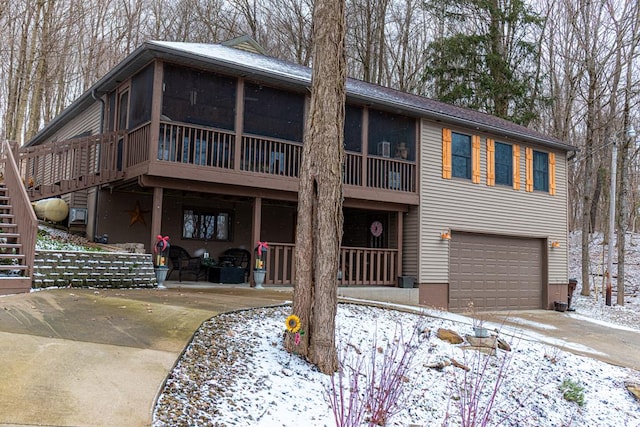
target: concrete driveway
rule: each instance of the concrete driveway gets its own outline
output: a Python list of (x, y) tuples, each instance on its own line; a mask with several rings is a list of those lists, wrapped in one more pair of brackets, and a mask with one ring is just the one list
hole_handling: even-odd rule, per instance
[(528, 310), (512, 312), (482, 312), (475, 315), (491, 323), (491, 329), (498, 329), (507, 334), (512, 334), (514, 337), (546, 343), (574, 353), (601, 360), (608, 363), (640, 370), (640, 330), (616, 326), (602, 322), (596, 321), (573, 312), (560, 312), (549, 310)]
[(109, 290), (61, 289), (0, 297), (0, 360), (2, 364), (0, 379), (0, 425), (99, 426), (150, 426), (155, 398), (166, 377), (195, 331), (203, 321), (221, 312), (253, 307), (279, 304), (291, 299), (291, 293), (247, 288), (221, 288), (208, 290)]
[[(161, 386), (186, 345), (202, 322), (219, 313), (261, 306), (277, 305), (292, 299), (291, 289), (259, 290), (246, 287), (197, 289), (185, 287), (178, 289), (115, 290), (61, 289), (0, 297), (0, 360), (2, 364), (0, 379), (0, 425), (97, 426), (145, 426), (151, 424), (154, 403)], [(618, 329), (587, 321), (575, 314), (536, 310), (514, 313), (498, 312), (481, 314), (495, 328), (520, 338), (540, 341), (611, 363), (640, 370), (640, 332)], [(363, 298), (384, 300), (390, 297), (383, 292), (372, 294), (369, 288)]]

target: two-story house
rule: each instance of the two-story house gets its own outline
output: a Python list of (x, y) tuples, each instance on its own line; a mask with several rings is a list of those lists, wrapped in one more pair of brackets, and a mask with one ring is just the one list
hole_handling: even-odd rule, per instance
[[(150, 251), (157, 235), (170, 236), (170, 242), (197, 254), (204, 251), (216, 257), (229, 248), (245, 248), (252, 252), (258, 241), (268, 241), (267, 285), (296, 283), (293, 261), (298, 178), (311, 79), (311, 69), (266, 56), (247, 38), (234, 41), (236, 46), (149, 41), (138, 48), (46, 126), (20, 151), (18, 160), (31, 200), (62, 196), (71, 206), (70, 226), (94, 236), (108, 235), (109, 242), (144, 242)], [(414, 276), (421, 303), (462, 311), (471, 300), (478, 309), (548, 308), (554, 300), (567, 300), (567, 152), (575, 149), (570, 144), (495, 117), (349, 78), (346, 99), (344, 185), (344, 226), (337, 285), (396, 286), (399, 276)]]

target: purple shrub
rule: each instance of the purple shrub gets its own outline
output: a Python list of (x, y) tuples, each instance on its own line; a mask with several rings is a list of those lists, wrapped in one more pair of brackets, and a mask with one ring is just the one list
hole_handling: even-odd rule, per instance
[[(366, 357), (358, 352), (350, 357), (346, 354), (349, 346), (343, 346), (339, 358), (339, 372), (332, 377), (327, 392), (337, 426), (341, 427), (345, 426), (353, 427), (361, 425), (363, 420), (367, 421), (370, 426), (386, 425), (391, 417), (399, 412), (402, 408), (403, 397), (407, 392), (408, 382), (408, 376), (412, 368), (412, 361), (421, 343), (421, 338), (418, 332), (421, 328), (416, 328), (410, 338), (405, 341), (402, 331), (401, 324), (397, 326), (392, 340), (386, 349), (377, 345), (377, 341), (375, 333), (369, 359), (365, 363)], [(345, 394), (348, 386), (348, 397)]]

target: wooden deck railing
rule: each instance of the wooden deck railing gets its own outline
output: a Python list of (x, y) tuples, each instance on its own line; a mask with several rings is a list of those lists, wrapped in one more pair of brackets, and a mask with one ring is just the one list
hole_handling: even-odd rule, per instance
[(127, 155), (125, 163), (125, 169), (148, 161), (150, 154), (149, 146), (151, 126), (149, 122), (148, 122), (129, 132), (127, 138)]
[(374, 188), (407, 192), (416, 192), (415, 163), (403, 160), (378, 157), (369, 157), (367, 160), (367, 186)]
[(380, 249), (349, 247), (341, 247), (340, 254), (340, 270), (338, 280), (338, 285), (395, 285), (397, 281), (397, 249)]
[(113, 132), (105, 134), (78, 138), (64, 141), (54, 142), (32, 147), (21, 148), (18, 167), (21, 174), (29, 195), (32, 200), (53, 196), (110, 182), (123, 176), (124, 172), (123, 160), (127, 155), (127, 136), (125, 132)]
[[(230, 169), (234, 169), (235, 135), (230, 131), (169, 122), (161, 122), (158, 152), (158, 159), (161, 160)], [(240, 146), (240, 170), (250, 172), (296, 178), (299, 176), (303, 148), (302, 143), (252, 135), (243, 135)], [(363, 155), (355, 152), (346, 152), (343, 175), (343, 182), (347, 185), (362, 186), (364, 181), (368, 187), (393, 191), (416, 192), (416, 162), (380, 157), (371, 157), (367, 159), (367, 168), (366, 177), (363, 176)]]
[(193, 165), (230, 169), (234, 169), (235, 137), (235, 133), (231, 131), (187, 124), (162, 121), (160, 125), (160, 131), (158, 145), (158, 160), (185, 163)]
[(266, 263), (266, 272), (265, 284), (278, 285), (290, 285), (294, 283), (296, 278), (294, 254), (295, 244), (277, 243), (269, 243), (269, 248), (267, 252)]
[(343, 174), (343, 184), (348, 185), (361, 186), (363, 181), (362, 180), (362, 160), (363, 156), (359, 153), (349, 152), (345, 152), (345, 160)]
[(282, 140), (272, 139), (267, 139), (257, 136), (245, 135), (242, 139), (242, 144), (241, 148), (242, 158), (241, 169), (246, 171), (291, 177), (298, 177), (299, 173), (302, 156), (302, 144)]
[[(352, 285), (396, 286), (397, 280), (397, 249), (380, 249), (349, 247), (341, 247), (339, 258), (339, 270), (337, 280), (339, 286)], [(272, 285), (290, 285), (295, 283), (296, 277), (294, 254), (295, 244), (275, 243), (270, 242), (266, 260), (267, 271), (265, 284)]]
[[(157, 143), (150, 140), (153, 134), (150, 121), (134, 129), (47, 143), (37, 146), (20, 149), (19, 167), (32, 200), (55, 196), (127, 177), (127, 170), (134, 176), (144, 173), (144, 166), (150, 162), (171, 162), (183, 164), (188, 167), (227, 169), (259, 174), (275, 175), (286, 179), (299, 177), (303, 148), (302, 142), (284, 140), (244, 134), (239, 142), (234, 131), (178, 122), (160, 121)], [(416, 162), (373, 156), (366, 157), (360, 153), (347, 151), (343, 171), (343, 181), (345, 185), (400, 192), (416, 192)], [(151, 152), (155, 150), (157, 144), (157, 156), (151, 159)]]

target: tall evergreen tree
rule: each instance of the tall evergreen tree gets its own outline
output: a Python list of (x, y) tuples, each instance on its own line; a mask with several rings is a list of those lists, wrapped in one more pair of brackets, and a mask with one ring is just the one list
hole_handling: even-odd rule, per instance
[(429, 4), (439, 20), (437, 37), (426, 47), (427, 65), (423, 78), (430, 84), (434, 96), (441, 101), (482, 111), (526, 125), (537, 117), (537, 106), (544, 100), (541, 93), (540, 54), (537, 37), (541, 37), (543, 20), (526, 5), (523, 0), (429, 0)]

